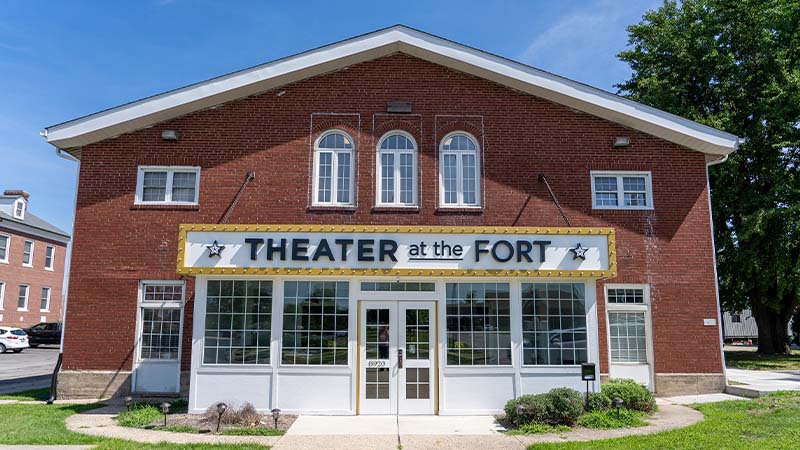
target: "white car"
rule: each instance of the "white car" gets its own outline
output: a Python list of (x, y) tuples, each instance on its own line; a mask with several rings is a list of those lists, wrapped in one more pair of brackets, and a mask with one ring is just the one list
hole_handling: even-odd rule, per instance
[(29, 347), (28, 337), (24, 330), (12, 327), (0, 326), (0, 353), (4, 353), (8, 350), (11, 350), (16, 353), (20, 353), (24, 349)]

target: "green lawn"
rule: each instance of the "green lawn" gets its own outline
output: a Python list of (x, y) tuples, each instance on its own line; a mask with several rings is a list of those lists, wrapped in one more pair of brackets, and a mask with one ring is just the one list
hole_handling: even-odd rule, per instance
[(44, 388), (42, 389), (37, 389), (24, 391), (8, 394), (0, 395), (0, 400), (34, 401), (44, 401), (48, 399), (50, 395), (50, 388)]
[(726, 350), (725, 353), (726, 367), (751, 370), (800, 370), (800, 350), (792, 350), (790, 355), (763, 355), (753, 351)]
[(90, 444), (97, 445), (96, 449), (103, 450), (154, 450), (158, 449), (171, 450), (265, 450), (269, 447), (254, 445), (247, 445), (169, 444), (165, 443), (155, 444), (147, 444), (129, 441), (109, 439), (76, 433), (67, 430), (64, 422), (66, 418), (76, 413), (97, 408), (103, 405), (56, 405), (34, 404), (6, 404), (0, 406), (0, 443), (6, 445), (49, 445)]
[(637, 436), (599, 441), (556, 444), (541, 444), (529, 446), (529, 450), (569, 450), (574, 449), (603, 450), (607, 449), (644, 450), (658, 449), (662, 450), (715, 450), (719, 449), (742, 450), (797, 449), (800, 439), (800, 392), (783, 392), (753, 400), (732, 401), (695, 405), (705, 416), (705, 420), (695, 425), (681, 429), (645, 436)]

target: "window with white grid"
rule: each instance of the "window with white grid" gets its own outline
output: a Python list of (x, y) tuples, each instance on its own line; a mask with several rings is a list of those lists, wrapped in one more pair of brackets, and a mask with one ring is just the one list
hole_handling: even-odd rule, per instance
[(506, 283), (446, 283), (447, 364), (451, 366), (464, 366), (485, 365), (490, 366), (511, 365), (510, 285)]
[(624, 362), (647, 363), (647, 343), (645, 319), (645, 312), (633, 312), (609, 311), (608, 315), (609, 319), (611, 362), (626, 363)]
[(314, 153), (313, 204), (324, 206), (349, 206), (354, 204), (354, 143), (352, 138), (344, 132), (337, 130), (331, 130), (321, 135), (314, 145)]
[(164, 284), (148, 283), (144, 285), (143, 300), (145, 302), (178, 302), (183, 300), (183, 294), (184, 284)]
[(142, 319), (142, 327), (140, 353), (140, 359), (155, 360), (177, 360), (179, 352), (181, 309), (176, 307), (168, 308), (145, 307), (141, 309)]
[(0, 235), (0, 263), (8, 263), (8, 253), (9, 249), (10, 237), (6, 235)]
[(480, 178), (479, 147), (474, 138), (462, 132), (457, 132), (445, 136), (440, 145), (440, 207), (473, 207), (480, 206)]
[(528, 365), (577, 365), (588, 361), (585, 295), (585, 286), (581, 283), (522, 283), (522, 292), (523, 364)]
[(348, 281), (285, 281), (284, 286), (284, 299), (282, 349), (281, 363), (285, 365), (348, 365), (348, 345), (349, 285)]
[(41, 296), (40, 311), (49, 311), (50, 302), (51, 296), (51, 287), (43, 287), (41, 292)]
[(272, 307), (272, 281), (244, 280), (208, 280), (207, 291), (203, 364), (269, 365), (270, 357)]
[(200, 167), (171, 166), (140, 166), (138, 172), (137, 186), (135, 204), (185, 204), (190, 205), (198, 203), (198, 198), (200, 174)]
[(381, 206), (414, 206), (417, 202), (417, 149), (414, 140), (407, 134), (400, 132), (391, 132), (382, 138), (378, 146), (378, 158), (377, 179), (378, 193), (377, 204)]
[(607, 299), (609, 304), (644, 304), (644, 289), (638, 288), (609, 288), (607, 292)]
[(591, 175), (593, 203), (594, 209), (652, 209), (652, 191), (651, 174), (647, 172), (619, 172), (593, 171)]

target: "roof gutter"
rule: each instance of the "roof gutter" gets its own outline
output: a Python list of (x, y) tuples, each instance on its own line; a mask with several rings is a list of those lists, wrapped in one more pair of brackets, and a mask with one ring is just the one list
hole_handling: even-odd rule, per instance
[[(75, 157), (68, 153), (64, 153), (62, 149), (58, 147), (55, 147), (56, 152), (57, 156), (63, 159), (73, 162), (79, 162), (79, 159), (75, 158)], [(47, 129), (43, 129), (39, 134), (44, 138), (47, 139)]]

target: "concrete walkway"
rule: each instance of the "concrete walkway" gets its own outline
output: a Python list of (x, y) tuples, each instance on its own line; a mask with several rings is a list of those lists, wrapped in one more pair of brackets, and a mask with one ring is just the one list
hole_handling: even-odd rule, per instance
[(649, 420), (650, 425), (646, 427), (611, 430), (595, 430), (583, 429), (562, 433), (522, 436), (507, 435), (491, 416), (431, 416), (409, 417), (381, 416), (301, 416), (285, 436), (277, 437), (247, 436), (224, 436), (177, 433), (119, 427), (112, 418), (125, 407), (119, 405), (111, 405), (71, 416), (65, 422), (70, 431), (92, 435), (151, 443), (167, 442), (182, 443), (250, 443), (273, 446), (275, 450), (397, 450), (399, 444), (405, 450), (477, 449), (490, 450), (523, 450), (533, 443), (553, 442), (584, 441), (655, 433), (691, 425), (704, 419), (699, 411), (659, 398), (659, 411)]
[(800, 391), (800, 371), (778, 371), (746, 370), (742, 369), (728, 368), (727, 373), (728, 379), (744, 385), (731, 385), (726, 388), (726, 392), (737, 395), (741, 395), (749, 397), (759, 397), (775, 391)]

